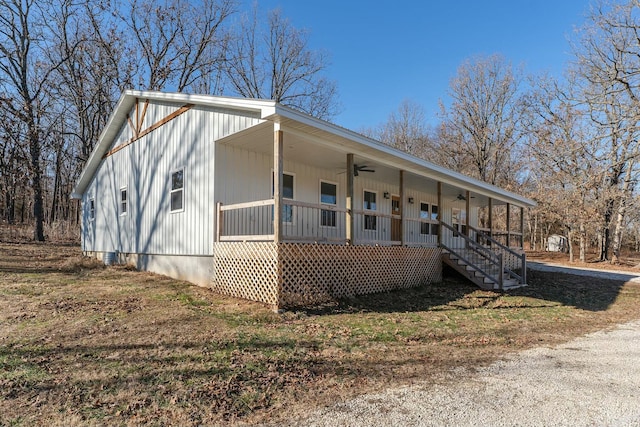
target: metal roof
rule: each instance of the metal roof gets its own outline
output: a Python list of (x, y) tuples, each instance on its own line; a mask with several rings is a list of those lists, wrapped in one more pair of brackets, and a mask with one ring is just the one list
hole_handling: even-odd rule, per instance
[(323, 140), (341, 150), (368, 157), (390, 166), (490, 197), (524, 207), (536, 205), (535, 201), (416, 157), (390, 146), (340, 126), (316, 118), (269, 100), (265, 100), (173, 93), (128, 90), (123, 93), (85, 166), (71, 196), (79, 199), (90, 183), (104, 156), (135, 103), (137, 99), (217, 107), (258, 113), (263, 120), (279, 124), (313, 136), (317, 140)]

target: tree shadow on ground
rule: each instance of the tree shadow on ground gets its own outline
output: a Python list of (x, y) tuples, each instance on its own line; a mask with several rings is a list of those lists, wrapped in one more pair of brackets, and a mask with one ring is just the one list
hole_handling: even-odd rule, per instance
[(340, 298), (328, 303), (312, 307), (298, 309), (309, 315), (322, 315), (369, 312), (387, 313), (428, 311), (440, 306), (444, 306), (460, 299), (478, 290), (474, 285), (455, 275), (445, 271), (442, 282), (422, 285), (414, 288), (400, 289), (379, 293)]
[[(627, 280), (617, 276), (613, 278), (583, 276), (575, 274), (529, 270), (527, 277), (528, 286), (511, 290), (503, 293), (496, 291), (483, 291), (447, 267), (443, 271), (443, 281), (412, 288), (346, 298), (340, 298), (329, 303), (298, 310), (310, 315), (324, 315), (365, 312), (391, 313), (400, 312), (413, 312), (452, 309), (479, 308), (504, 297), (525, 297), (541, 300), (540, 306), (549, 306), (544, 301), (591, 311), (605, 311), (615, 302)], [(473, 298), (476, 302), (468, 307), (463, 300)], [(529, 308), (534, 307), (528, 303)]]
[(611, 278), (590, 276), (581, 274), (573, 274), (549, 271), (540, 271), (528, 269), (527, 277), (528, 286), (510, 291), (509, 295), (530, 297), (550, 301), (554, 301), (566, 306), (570, 306), (589, 311), (605, 311), (615, 302), (626, 283), (635, 276), (622, 277), (622, 275), (611, 275)]

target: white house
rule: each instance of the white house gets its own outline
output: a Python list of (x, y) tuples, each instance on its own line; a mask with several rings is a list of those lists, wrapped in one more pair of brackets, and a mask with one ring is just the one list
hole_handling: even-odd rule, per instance
[(127, 91), (122, 95), (78, 181), (73, 196), (82, 200), (82, 251), (88, 255), (132, 264), (141, 269), (157, 272), (210, 287), (219, 292), (281, 306), (303, 304), (337, 296), (380, 291), (440, 280), (444, 260), (483, 287), (500, 289), (526, 282), (526, 266), (522, 246), (524, 208), (535, 205), (531, 200), (417, 158), (359, 134), (270, 101), (170, 93)]

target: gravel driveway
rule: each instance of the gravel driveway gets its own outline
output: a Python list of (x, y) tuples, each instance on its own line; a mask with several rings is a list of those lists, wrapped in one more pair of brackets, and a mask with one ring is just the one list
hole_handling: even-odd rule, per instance
[[(320, 411), (295, 425), (314, 426), (640, 426), (640, 320), (622, 325), (613, 330), (594, 333), (553, 348), (537, 348), (507, 356), (503, 360), (474, 372), (459, 371), (446, 374), (436, 382), (389, 390), (379, 394), (365, 395), (351, 401), (340, 403)], [(623, 274), (629, 276), (630, 272), (616, 272), (608, 274)], [(640, 280), (632, 276), (625, 279)]]

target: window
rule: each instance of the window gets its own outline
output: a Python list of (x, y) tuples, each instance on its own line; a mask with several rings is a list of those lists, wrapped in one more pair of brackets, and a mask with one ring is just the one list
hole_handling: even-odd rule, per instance
[[(436, 205), (431, 205), (431, 220), (433, 221), (437, 221), (438, 219), (438, 206)], [(437, 236), (439, 233), (439, 224), (437, 223), (435, 224), (431, 224), (431, 235), (433, 235)]]
[[(377, 193), (365, 190), (364, 192), (363, 205), (364, 210), (374, 211), (377, 210), (376, 199)], [(377, 230), (377, 217), (373, 215), (364, 215), (364, 230)]]
[(454, 208), (452, 210), (452, 223), (454, 228), (460, 233), (466, 235), (466, 212), (464, 209)]
[(126, 187), (121, 189), (120, 190), (120, 215), (125, 215), (127, 212), (127, 191)]
[[(429, 209), (429, 205), (426, 203), (422, 203), (421, 201), (420, 206), (420, 219), (423, 220), (429, 220), (430, 218)], [(428, 223), (422, 222), (420, 223), (421, 229), (420, 234), (424, 235), (428, 235), (430, 231), (430, 224)]]
[(89, 202), (89, 218), (90, 220), (94, 220), (95, 218), (95, 203), (94, 199), (90, 199)]
[[(320, 181), (320, 204), (328, 205), (337, 206), (337, 186), (336, 184), (323, 181)], [(336, 211), (323, 209), (321, 212), (321, 226), (330, 227), (336, 227)]]
[[(283, 181), (282, 198), (292, 200), (294, 199), (294, 175), (287, 173), (283, 173)], [(283, 203), (282, 210), (282, 223), (293, 223), (293, 206), (289, 205)], [(274, 193), (274, 176), (272, 173), (272, 197)]]
[(184, 170), (180, 168), (180, 170), (173, 172), (171, 178), (170, 206), (172, 212), (176, 211), (180, 211), (184, 209)]

